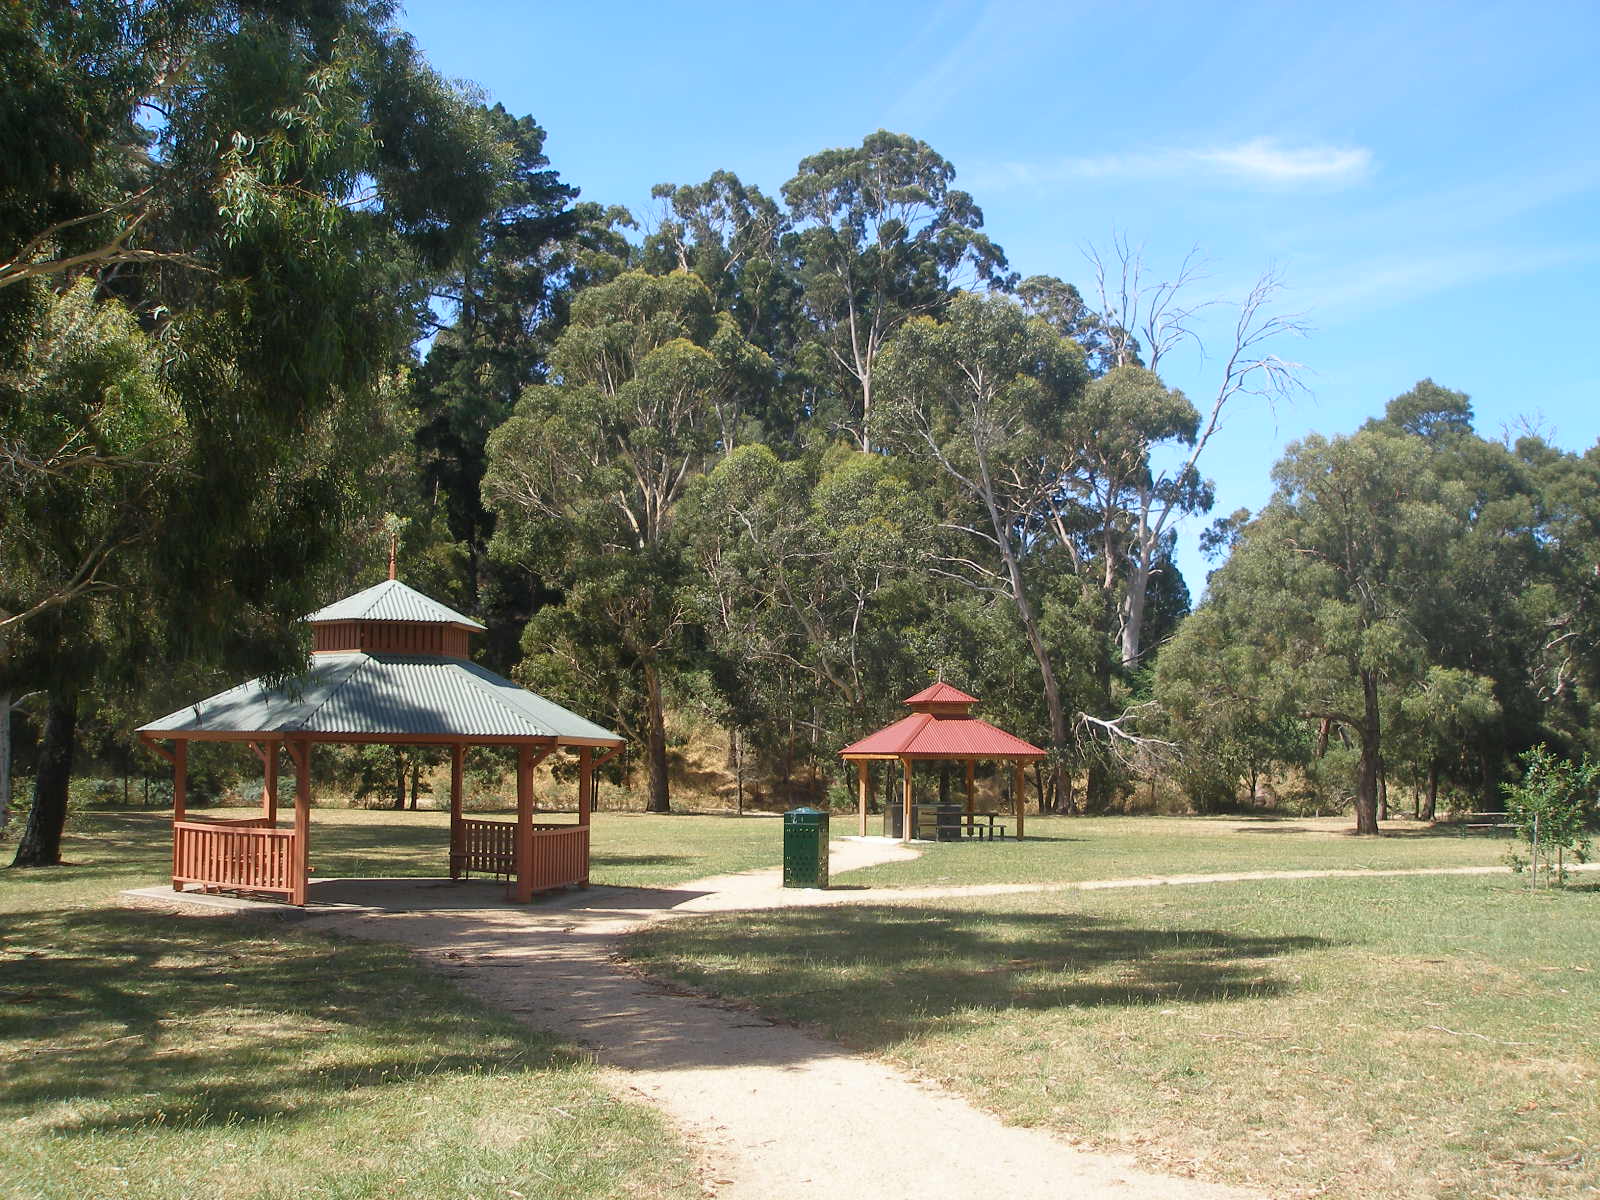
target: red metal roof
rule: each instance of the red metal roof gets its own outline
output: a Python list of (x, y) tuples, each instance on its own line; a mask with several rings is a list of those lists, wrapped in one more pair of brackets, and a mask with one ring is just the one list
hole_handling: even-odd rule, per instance
[(977, 698), (941, 681), (908, 698), (903, 702), (906, 706), (915, 707), (925, 704), (963, 704), (970, 705), (978, 703)]
[(942, 681), (905, 701), (920, 710), (840, 750), (841, 757), (888, 756), (896, 757), (1037, 759), (1047, 757), (1042, 750), (982, 720), (968, 715), (964, 709), (979, 701)]

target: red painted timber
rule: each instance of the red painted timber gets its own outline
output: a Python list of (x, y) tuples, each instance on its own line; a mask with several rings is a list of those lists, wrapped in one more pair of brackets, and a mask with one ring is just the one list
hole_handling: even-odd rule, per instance
[(206, 888), (265, 892), (287, 896), (294, 892), (295, 836), (293, 830), (273, 828), (263, 817), (239, 821), (188, 820), (174, 823), (174, 883), (179, 884), (199, 884)]

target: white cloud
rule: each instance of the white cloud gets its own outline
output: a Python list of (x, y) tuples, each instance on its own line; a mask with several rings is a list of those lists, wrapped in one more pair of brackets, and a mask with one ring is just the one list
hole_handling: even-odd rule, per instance
[(1372, 165), (1372, 153), (1364, 147), (1315, 146), (1299, 148), (1283, 147), (1270, 139), (1260, 138), (1234, 146), (1193, 152), (1195, 159), (1247, 177), (1274, 182), (1345, 181), (1367, 175)]
[(1350, 184), (1369, 175), (1373, 165), (1373, 154), (1366, 147), (1316, 145), (1286, 146), (1271, 138), (1258, 138), (1236, 144), (1201, 148), (1178, 148), (1063, 159), (1049, 164), (1008, 163), (979, 171), (973, 187), (1037, 184), (1087, 178), (1156, 179), (1222, 177), (1249, 184)]

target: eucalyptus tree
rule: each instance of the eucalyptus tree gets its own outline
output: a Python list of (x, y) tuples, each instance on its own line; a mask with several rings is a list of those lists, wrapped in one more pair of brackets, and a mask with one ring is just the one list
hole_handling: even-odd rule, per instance
[(1041, 617), (1049, 574), (1037, 570), (1037, 560), (1051, 545), (1045, 514), (1058, 488), (1067, 429), (1087, 377), (1081, 348), (1004, 297), (963, 294), (951, 303), (944, 321), (922, 316), (904, 324), (888, 347), (883, 364), (885, 402), (873, 418), (878, 439), (932, 461), (962, 499), (964, 511), (952, 512), (944, 524), (965, 541), (931, 569), (974, 588), (1004, 596), (1012, 604), (1039, 672), (1048, 716), (1057, 795), (1071, 794), (1065, 772), (1075, 738), (1059, 648), (1045, 634)]
[(1512, 453), (1526, 469), (1537, 496), (1540, 515), (1539, 569), (1526, 606), (1537, 623), (1537, 639), (1529, 660), (1530, 681), (1550, 728), (1550, 740), (1574, 756), (1584, 752), (1600, 756), (1600, 723), (1595, 718), (1600, 709), (1600, 569), (1600, 441), (1580, 455), (1562, 453), (1531, 434), (1518, 439)]
[(1348, 733), (1358, 749), (1355, 800), (1357, 833), (1378, 833), (1378, 789), (1385, 749), (1385, 708), (1427, 689), (1434, 655), (1419, 619), (1419, 599), (1432, 589), (1451, 553), (1467, 532), (1468, 522), (1439, 478), (1427, 444), (1417, 437), (1371, 430), (1332, 440), (1315, 435), (1292, 445), (1272, 473), (1277, 488), (1267, 508), (1242, 531), (1231, 557), (1211, 578), (1207, 601), (1182, 627), (1158, 667), (1165, 693), (1189, 692), (1198, 706), (1240, 707), (1256, 723), (1289, 717)]
[(1175, 522), (1192, 510), (1200, 480), (1197, 466), (1228, 411), (1251, 398), (1271, 404), (1293, 398), (1301, 389), (1301, 364), (1282, 357), (1277, 349), (1286, 338), (1304, 336), (1308, 327), (1298, 315), (1282, 312), (1278, 305), (1284, 282), (1275, 270), (1265, 271), (1238, 302), (1194, 296), (1206, 267), (1196, 249), (1184, 257), (1171, 277), (1151, 278), (1141, 249), (1116, 236), (1107, 252), (1091, 245), (1086, 254), (1094, 279), (1096, 319), (1091, 328), (1097, 359), (1108, 373), (1115, 368), (1142, 367), (1159, 380), (1165, 359), (1184, 345), (1200, 347), (1202, 322), (1219, 309), (1232, 309), (1232, 324), (1225, 335), (1210, 397), (1199, 405), (1191, 428), (1176, 436), (1168, 434), (1169, 447), (1179, 451), (1174, 468), (1150, 470), (1145, 481), (1133, 488), (1124, 506), (1128, 530), (1119, 629), (1122, 663), (1129, 668), (1139, 663), (1146, 647), (1145, 607), (1152, 577), (1160, 568)]
[(694, 488), (685, 510), (685, 527), (696, 568), (696, 615), (744, 693), (768, 697), (769, 743), (794, 742), (796, 729), (831, 751), (886, 710), (885, 683), (903, 663), (904, 591), (922, 579), (934, 545), (932, 508), (897, 471), (892, 459), (841, 448), (784, 463), (766, 445), (752, 444), (732, 452)]
[[(29, 85), (0, 128), (8, 175), (0, 196), (0, 328), (8, 363), (38, 362), (50, 341), (50, 311), (85, 293), (110, 322), (118, 304), (136, 319), (123, 342), (157, 346), (154, 396), (170, 411), (159, 433), (125, 454), (138, 432), (108, 419), (122, 401), (100, 381), (23, 392), (7, 431), (6, 468), (37, 475), (52, 457), (84, 448), (88, 458), (36, 485), (60, 512), (19, 536), (20, 504), (0, 512), (8, 543), (29, 545), (27, 564), (61, 564), (70, 593), (27, 620), (48, 622), (51, 662), (69, 663), (83, 638), (128, 652), (87, 656), (91, 673), (149, 658), (126, 633), (135, 623), (173, 656), (204, 657), (235, 669), (286, 669), (298, 659), (294, 621), (314, 604), (340, 553), (339, 528), (366, 515), (361, 480), (375, 387), (404, 358), (419, 329), (430, 277), (457, 255), (488, 204), (499, 150), (473, 106), (429, 69), (383, 3), (338, 2), (310, 7), (281, 0), (129, 5), (103, 0), (61, 4), (25, 1), (6, 10), (0, 68)], [(56, 861), (77, 693), (93, 676), (53, 671), (41, 760), (58, 763), (17, 858), (30, 866)], [(72, 592), (67, 564), (92, 564), (92, 585)], [(116, 518), (127, 528), (98, 560), (95, 549)]]
[[(710, 465), (719, 450), (716, 396), (730, 381), (762, 370), (765, 356), (740, 335), (728, 314), (715, 312), (711, 295), (699, 277), (680, 271), (662, 277), (634, 270), (582, 293), (573, 302), (570, 322), (551, 351), (552, 382), (527, 389), (513, 414), (489, 439), (485, 494), (497, 517), (496, 552), (508, 560), (536, 565), (566, 592), (567, 621), (588, 622), (571, 611), (581, 602), (606, 618), (598, 653), (621, 653), (642, 697), (651, 811), (667, 811), (669, 805), (663, 695), (663, 671), (671, 667), (686, 618), (681, 592), (681, 549), (674, 530), (679, 503), (692, 480)], [(531, 624), (523, 646), (532, 654), (545, 654), (537, 639), (555, 617)], [(581, 657), (589, 648), (578, 643), (571, 651)]]
[(493, 525), (480, 493), (489, 433), (509, 415), (524, 388), (544, 380), (549, 349), (565, 324), (572, 294), (624, 270), (630, 251), (618, 226), (626, 220), (621, 212), (577, 201), (578, 189), (563, 181), (544, 154), (545, 131), (530, 116), (514, 117), (498, 103), (483, 114), (504, 152), (490, 209), (479, 225), (469, 249), (434, 287), (433, 307), (446, 316), (413, 378), (412, 401), (419, 415), (415, 438), (423, 495), (438, 500), (452, 536), (465, 550), (468, 607), (487, 615), (478, 593), (493, 565), (486, 552)]
[(713, 295), (716, 308), (729, 314), (742, 335), (772, 360), (778, 376), (738, 381), (718, 397), (718, 418), (725, 451), (753, 440), (775, 445), (793, 444), (803, 421), (808, 380), (799, 368), (797, 352), (808, 329), (802, 312), (800, 280), (788, 248), (791, 219), (775, 200), (730, 172), (717, 171), (702, 183), (688, 185), (658, 184), (652, 194), (659, 207), (640, 250), (642, 266), (655, 274), (684, 269), (699, 276)]
[(969, 194), (952, 187), (956, 170), (928, 145), (909, 136), (881, 130), (868, 136), (859, 147), (829, 149), (804, 159), (782, 190), (795, 229), (791, 249), (799, 268), (805, 310), (815, 330), (811, 342), (817, 372), (835, 378), (842, 408), (835, 421), (865, 451), (872, 449), (879, 359), (893, 333), (912, 318), (940, 312), (961, 287), (1011, 285), (1004, 252), (981, 232), (984, 216)]

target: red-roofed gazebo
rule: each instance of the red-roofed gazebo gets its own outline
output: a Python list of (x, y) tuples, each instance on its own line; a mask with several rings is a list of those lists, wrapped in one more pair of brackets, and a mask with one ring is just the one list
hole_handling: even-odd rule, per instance
[(903, 701), (912, 714), (842, 749), (840, 758), (857, 763), (859, 832), (865, 836), (870, 763), (899, 761), (902, 771), (903, 837), (914, 837), (912, 764), (917, 761), (961, 761), (965, 764), (966, 808), (969, 829), (974, 811), (974, 767), (979, 760), (1013, 763), (1016, 836), (1024, 837), (1025, 764), (1045, 759), (1046, 752), (970, 714), (978, 699), (941, 681)]

